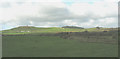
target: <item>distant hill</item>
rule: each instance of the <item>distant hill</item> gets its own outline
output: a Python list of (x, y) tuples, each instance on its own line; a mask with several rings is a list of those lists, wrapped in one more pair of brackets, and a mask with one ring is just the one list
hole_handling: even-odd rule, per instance
[(61, 28), (74, 28), (79, 29), (83, 29), (85, 28), (74, 26), (65, 26)]
[(15, 29), (17, 29), (20, 28), (18, 29), (22, 28), (20, 29), (27, 28), (36, 28), (33, 26), (21, 26), (13, 28), (10, 30)]
[(4, 30), (3, 29), (2, 34), (23, 34), (36, 33), (52, 33), (65, 32), (80, 32), (85, 30), (80, 29), (82, 30), (78, 29), (72, 28), (65, 28), (57, 27), (53, 27), (45, 28), (41, 27), (27, 26), (21, 26), (7, 30)]
[(35, 34), (39, 33), (37, 34), (42, 33), (53, 33), (66, 32), (86, 32), (84, 31), (91, 32), (102, 32), (100, 31), (104, 32), (102, 31), (108, 31), (117, 30), (117, 28), (103, 28), (99, 29), (93, 28), (85, 28), (73, 26), (69, 26), (59, 27), (53, 27), (45, 28), (41, 27), (27, 26), (21, 26), (7, 30), (3, 30), (2, 33), (3, 34), (7, 34), (8, 36), (8, 34), (12, 35), (15, 34), (13, 35), (20, 34)]

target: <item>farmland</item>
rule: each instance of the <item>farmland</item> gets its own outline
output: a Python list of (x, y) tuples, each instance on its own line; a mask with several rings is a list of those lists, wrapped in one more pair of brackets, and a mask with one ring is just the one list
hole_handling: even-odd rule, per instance
[[(98, 29), (94, 28), (81, 29), (67, 28), (60, 28), (54, 27), (50, 28), (46, 28), (28, 27), (17, 27), (19, 28), (15, 28), (8, 30), (3, 31), (3, 35), (2, 39), (3, 45), (3, 57), (117, 57), (118, 55), (118, 34), (116, 28), (115, 29), (105, 28)], [(24, 31), (25, 32), (20, 32), (20, 31)], [(30, 32), (27, 32), (28, 31)]]

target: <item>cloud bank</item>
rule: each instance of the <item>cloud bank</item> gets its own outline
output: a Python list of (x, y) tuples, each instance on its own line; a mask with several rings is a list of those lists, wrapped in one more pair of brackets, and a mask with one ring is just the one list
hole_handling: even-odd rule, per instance
[(86, 0), (88, 2), (81, 2), (80, 0), (74, 1), (71, 0), (66, 2), (67, 1), (61, 0), (53, 0), (55, 1), (47, 0), (9, 0), (1, 0), (0, 5), (0, 25), (2, 25), (4, 30), (5, 29), (6, 29), (22, 25), (30, 25), (44, 27), (57, 27), (69, 25), (71, 26), (75, 26), (86, 27), (86, 28), (99, 26), (106, 27), (117, 27), (118, 25), (118, 9), (117, 0), (110, 0), (112, 1), (105, 0), (99, 1), (101, 0), (91, 2)]

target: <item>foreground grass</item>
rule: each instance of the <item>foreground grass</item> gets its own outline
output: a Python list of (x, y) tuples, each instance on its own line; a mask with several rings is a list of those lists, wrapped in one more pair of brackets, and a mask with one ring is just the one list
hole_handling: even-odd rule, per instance
[(117, 52), (118, 54), (117, 48), (118, 50), (117, 45), (108, 44), (96, 43), (81, 43), (80, 41), (76, 40), (71, 40), (63, 39), (58, 37), (48, 36), (50, 37), (46, 36), (3, 36), (3, 57), (117, 57)]

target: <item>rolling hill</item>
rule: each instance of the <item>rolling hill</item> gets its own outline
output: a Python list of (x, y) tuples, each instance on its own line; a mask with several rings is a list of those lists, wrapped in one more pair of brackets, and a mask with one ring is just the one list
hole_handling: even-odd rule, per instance
[(44, 28), (40, 27), (28, 26), (21, 26), (7, 30), (3, 30), (2, 33), (3, 34), (11, 34), (9, 35), (16, 34), (27, 34), (40, 33), (52, 33), (65, 32), (82, 32), (86, 31), (91, 32), (97, 32), (106, 31), (117, 30), (117, 28), (98, 28), (100, 29), (96, 28), (86, 28), (82, 29), (84, 28), (72, 27), (74, 28), (70, 27), (71, 28), (64, 27), (66, 28), (62, 27), (54, 27)]

